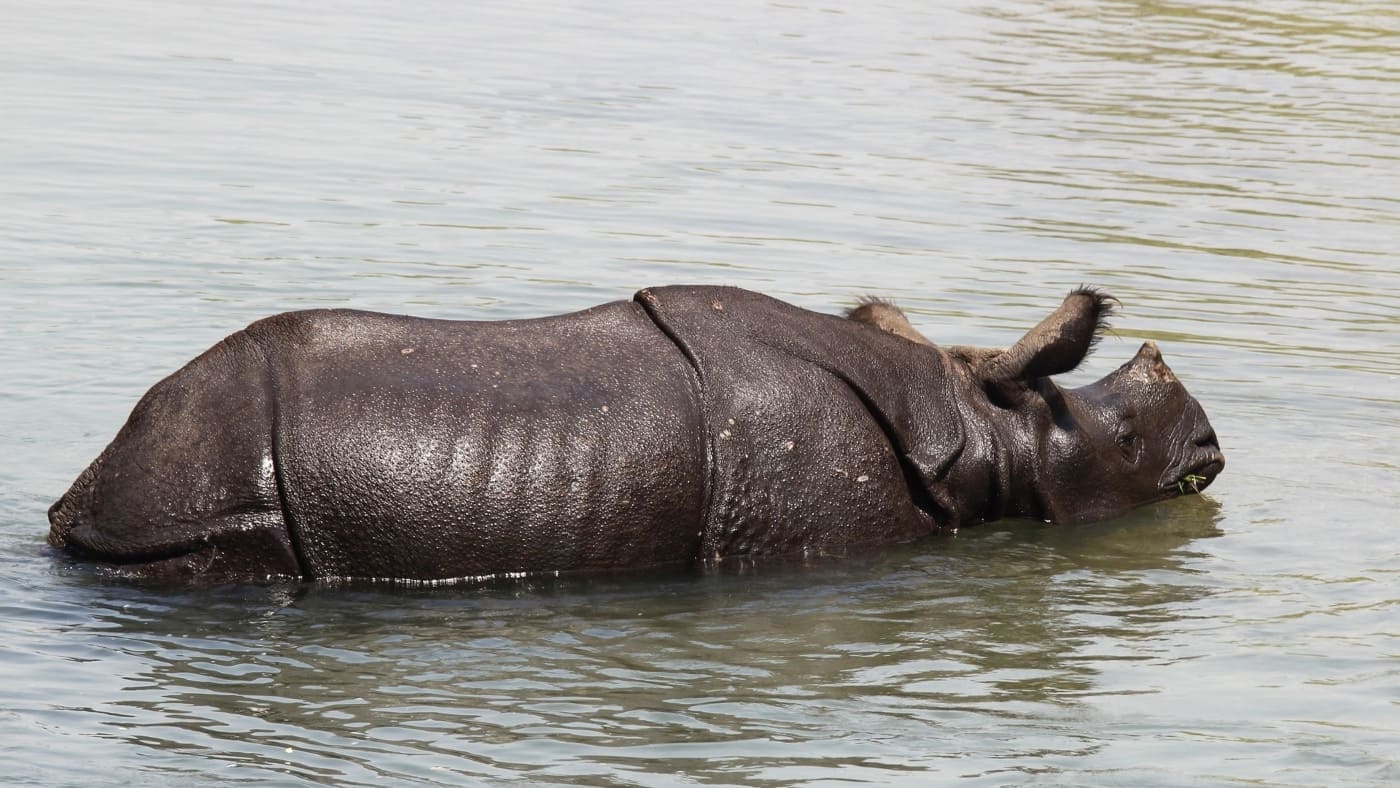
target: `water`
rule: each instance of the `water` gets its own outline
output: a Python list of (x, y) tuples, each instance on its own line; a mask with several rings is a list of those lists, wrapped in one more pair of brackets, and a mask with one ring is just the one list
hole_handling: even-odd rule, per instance
[[(1400, 454), (1400, 266), (1393, 259), (1400, 222), (1400, 12), (1387, 3), (1030, 1), (666, 5), (653, 3), (173, 4), (127, 0), (14, 6), (0, 35), (0, 277), (0, 771), (12, 782), (52, 785), (133, 784), (921, 784), (958, 779), (971, 785), (1392, 784), (1400, 781)], [(499, 584), (429, 593), (365, 589), (154, 589), (115, 584), (52, 555), (43, 511), (107, 441), (145, 388), (233, 329), (278, 310), (335, 304), (441, 317), (508, 318), (561, 312), (676, 281), (740, 284), (829, 312), (868, 292), (897, 298), (925, 334), (946, 343), (1008, 343), (1079, 283), (1103, 285), (1126, 304), (1116, 334), (1073, 382), (1103, 375), (1152, 337), (1213, 418), (1230, 466), (1208, 493), (1073, 530), (1013, 521), (837, 563), (768, 565), (722, 573)]]

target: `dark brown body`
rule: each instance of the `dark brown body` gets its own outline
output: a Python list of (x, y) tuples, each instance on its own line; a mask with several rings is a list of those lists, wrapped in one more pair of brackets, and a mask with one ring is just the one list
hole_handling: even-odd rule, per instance
[[(532, 320), (489, 322), (440, 321), (343, 310), (288, 313), (263, 320), (223, 341), (148, 392), (113, 442), (50, 511), (52, 544), (138, 577), (211, 580), (362, 579), (429, 581), (496, 575), (622, 569), (807, 551), (838, 552), (859, 545), (901, 541), (1010, 514), (1075, 521), (1117, 513), (1096, 510), (1087, 517), (1057, 515), (1039, 478), (1051, 476), (1036, 408), (1005, 401), (1006, 393), (979, 373), (977, 364), (1009, 354), (948, 352), (869, 321), (813, 313), (746, 290), (668, 286), (578, 313)], [(1190, 399), (1182, 434), (1194, 441), (1209, 432), (1204, 413)]]

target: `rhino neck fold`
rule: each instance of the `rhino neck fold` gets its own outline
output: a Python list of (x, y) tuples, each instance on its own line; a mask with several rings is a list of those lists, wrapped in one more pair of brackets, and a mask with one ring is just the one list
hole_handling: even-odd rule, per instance
[(957, 380), (957, 392), (953, 399), (967, 430), (967, 447), (954, 466), (947, 471), (947, 486), (959, 492), (958, 508), (963, 525), (994, 521), (1007, 517), (1044, 518), (1044, 508), (1039, 494), (1032, 482), (1035, 438), (1012, 412), (999, 407), (991, 401), (966, 364), (958, 359), (945, 356), (950, 378)]
[(839, 371), (827, 368), (829, 373), (841, 380), (859, 400), (871, 419), (884, 435), (902, 473), (912, 503), (931, 518), (941, 528), (957, 522), (957, 512), (948, 496), (941, 493), (939, 482), (961, 455), (965, 447), (965, 442), (952, 449), (952, 454), (940, 459), (936, 466), (927, 467), (912, 454), (906, 436), (901, 434), (870, 394)]
[(1018, 419), (1014, 417), (1003, 421), (991, 420), (988, 425), (992, 434), (996, 435), (997, 450), (992, 464), (999, 472), (999, 517), (1017, 517), (1045, 521), (1050, 520), (1049, 511), (1036, 483), (1037, 475), (1035, 471), (1038, 455), (1035, 447), (1039, 442), (1038, 436)]

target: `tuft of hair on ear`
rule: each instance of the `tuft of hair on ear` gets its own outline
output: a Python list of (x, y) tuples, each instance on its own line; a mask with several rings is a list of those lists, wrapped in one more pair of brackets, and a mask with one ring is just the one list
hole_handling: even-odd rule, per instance
[(1082, 286), (1068, 293), (1059, 307), (1039, 322), (1003, 353), (979, 359), (974, 372), (1003, 403), (1018, 403), (1034, 380), (1068, 372), (1077, 368), (1084, 362), (1108, 327), (1117, 300), (1098, 289)]
[(864, 295), (859, 297), (854, 305), (844, 310), (843, 317), (850, 318), (856, 317), (858, 313), (862, 312), (863, 308), (880, 306), (892, 308), (898, 310), (897, 306), (891, 299), (870, 295)]
[[(1112, 331), (1111, 321), (1120, 314), (1122, 305), (1120, 300), (1100, 288), (1086, 285), (1081, 285), (1071, 291), (1070, 296), (1085, 296), (1091, 298), (1093, 317), (1095, 324), (1092, 336), (1087, 350), (1084, 355), (1085, 359), (1094, 353), (1103, 336)], [(1084, 363), (1082, 358), (1080, 364)]]
[(915, 329), (909, 322), (903, 311), (893, 301), (873, 296), (862, 296), (854, 307), (848, 308), (843, 315), (848, 320), (865, 324), (884, 332), (895, 335), (916, 343), (930, 346), (934, 344)]

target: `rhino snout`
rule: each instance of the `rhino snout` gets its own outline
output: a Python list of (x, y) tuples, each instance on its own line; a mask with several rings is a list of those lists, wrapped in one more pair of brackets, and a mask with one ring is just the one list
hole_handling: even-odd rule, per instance
[(1224, 469), (1225, 459), (1213, 429), (1209, 429), (1192, 441), (1192, 449), (1187, 455), (1185, 461), (1170, 472), (1163, 481), (1162, 488), (1164, 492), (1175, 494), (1204, 491)]

